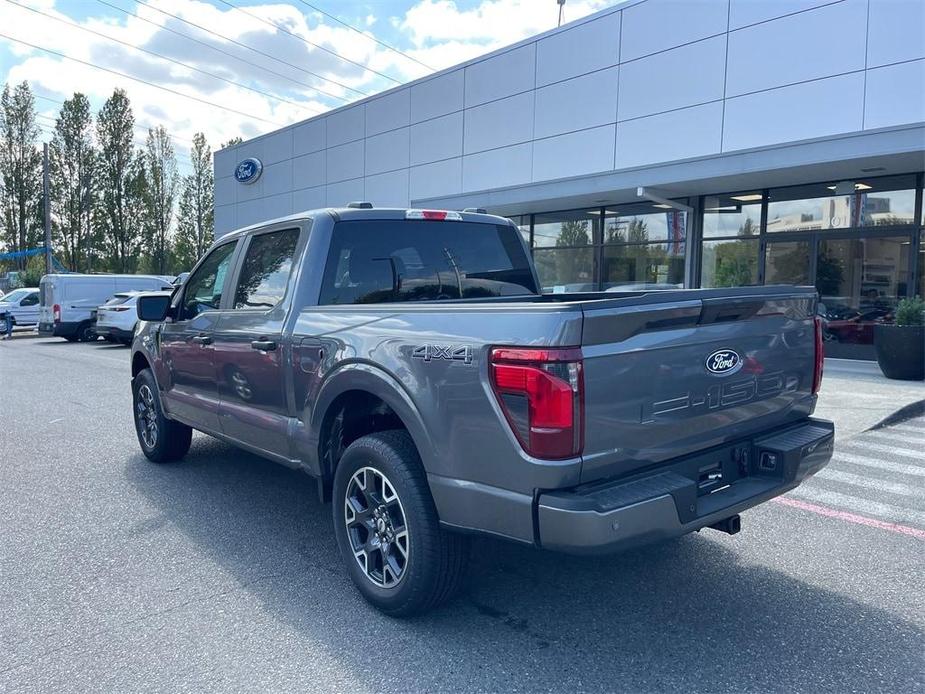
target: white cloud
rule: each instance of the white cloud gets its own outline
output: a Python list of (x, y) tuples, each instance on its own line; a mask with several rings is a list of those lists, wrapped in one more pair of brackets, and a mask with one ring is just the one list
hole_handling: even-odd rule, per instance
[[(71, 57), (166, 87), (179, 95), (13, 42), (5, 42), (17, 61), (4, 77), (13, 84), (28, 79), (37, 93), (62, 101), (76, 91), (84, 92), (98, 108), (117, 86), (126, 90), (132, 101), (137, 123), (147, 128), (162, 123), (178, 138), (177, 149), (182, 153), (195, 132), (203, 130), (214, 147), (234, 136), (252, 137), (360, 98), (360, 92), (375, 93), (396, 83), (360, 67), (365, 66), (403, 82), (427, 74), (425, 68), (349, 29), (281, 0), (272, 4), (241, 5), (248, 13), (198, 0), (150, 0), (155, 8), (118, 3), (139, 16), (119, 15), (87, 19), (79, 24), (129, 45), (123, 45), (5, 2), (0, 2), (0, 25), (4, 34)], [(405, 42), (391, 34), (382, 36), (422, 62), (440, 69), (556, 26), (557, 5), (550, 0), (482, 0), (475, 8), (461, 10), (452, 0), (418, 0), (403, 15), (386, 20)], [(614, 0), (568, 0), (565, 20), (573, 20), (610, 4)], [(274, 96), (266, 96), (131, 48), (137, 46)], [(56, 9), (55, 0), (14, 0), (69, 22), (75, 21)], [(57, 113), (57, 103), (38, 101), (46, 127)], [(364, 19), (367, 29), (379, 21), (372, 13)], [(169, 13), (205, 28), (200, 30), (163, 13)], [(328, 82), (308, 74), (307, 70), (340, 83)], [(264, 22), (277, 24), (296, 36), (289, 35)], [(255, 48), (265, 56), (248, 50), (234, 42)], [(332, 54), (337, 53), (358, 64), (347, 63)], [(318, 93), (305, 85), (316, 86), (328, 94)], [(216, 107), (224, 106), (247, 116)]]

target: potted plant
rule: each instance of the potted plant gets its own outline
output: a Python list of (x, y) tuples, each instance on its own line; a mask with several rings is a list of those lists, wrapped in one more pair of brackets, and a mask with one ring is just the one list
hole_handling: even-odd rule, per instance
[(925, 380), (925, 302), (919, 297), (902, 299), (897, 305), (894, 324), (879, 324), (874, 326), (874, 342), (878, 363), (883, 373), (887, 378), (906, 380)]

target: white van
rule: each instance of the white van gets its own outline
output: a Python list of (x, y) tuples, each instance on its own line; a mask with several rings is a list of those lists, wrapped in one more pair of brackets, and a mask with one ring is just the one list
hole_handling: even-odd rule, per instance
[(138, 275), (94, 275), (70, 273), (45, 275), (40, 282), (40, 304), (39, 333), (48, 336), (59, 336), (71, 341), (88, 341), (96, 338), (93, 328), (93, 311), (116, 293), (137, 290), (150, 291), (173, 290), (171, 276)]

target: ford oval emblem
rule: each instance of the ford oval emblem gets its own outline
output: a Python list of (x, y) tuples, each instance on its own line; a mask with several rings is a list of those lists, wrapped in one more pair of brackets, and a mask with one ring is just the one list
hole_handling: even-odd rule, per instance
[(244, 184), (251, 184), (257, 181), (262, 173), (263, 167), (262, 162), (258, 159), (253, 157), (242, 160), (235, 169), (234, 176), (237, 181)]
[(722, 349), (714, 352), (708, 356), (705, 362), (705, 367), (710, 373), (718, 375), (725, 375), (737, 372), (742, 366), (742, 361), (737, 352), (729, 349)]

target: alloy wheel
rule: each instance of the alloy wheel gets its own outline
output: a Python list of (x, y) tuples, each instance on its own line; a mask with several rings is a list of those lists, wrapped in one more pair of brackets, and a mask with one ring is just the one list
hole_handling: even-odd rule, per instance
[(393, 485), (383, 473), (371, 467), (363, 467), (353, 474), (347, 486), (344, 504), (344, 518), (350, 547), (358, 564), (368, 579), (379, 588), (394, 588), (403, 578), (408, 561), (410, 549), (408, 528), (403, 507)]
[(145, 384), (139, 388), (138, 395), (138, 400), (136, 404), (136, 417), (138, 422), (140, 434), (144, 443), (147, 448), (154, 448), (157, 442), (158, 427), (157, 424), (157, 413), (154, 400), (154, 396), (149, 386)]

